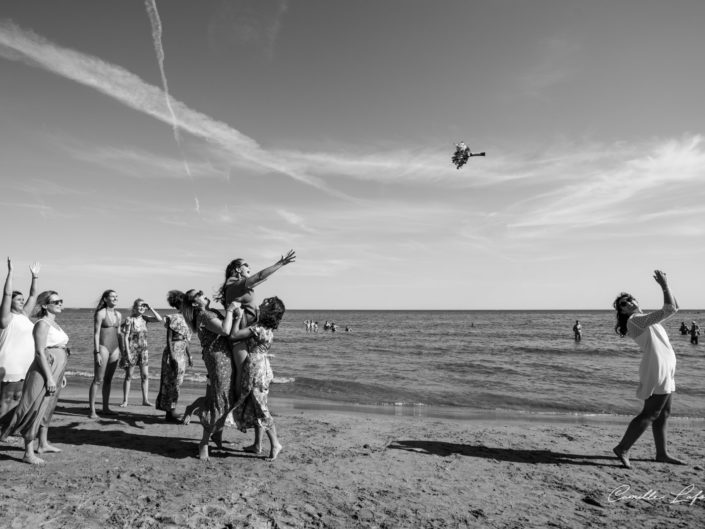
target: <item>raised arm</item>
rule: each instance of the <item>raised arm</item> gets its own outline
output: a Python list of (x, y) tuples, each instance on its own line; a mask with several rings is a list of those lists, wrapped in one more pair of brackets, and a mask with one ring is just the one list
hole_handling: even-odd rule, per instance
[(31, 281), (28, 299), (25, 302), (23, 309), (25, 315), (30, 316), (35, 308), (37, 299), (37, 288), (36, 284), (39, 276), (39, 272), (41, 267), (40, 263), (36, 262), (29, 266), (32, 278)]
[(144, 315), (143, 316), (144, 319), (148, 322), (162, 322), (163, 318), (159, 315), (157, 311), (151, 307), (148, 303), (144, 302), (144, 304), (148, 310), (152, 313), (152, 316)]
[(641, 331), (645, 329), (649, 326), (658, 323), (667, 319), (673, 315), (678, 311), (678, 306), (676, 300), (667, 284), (666, 274), (659, 270), (654, 271), (654, 279), (661, 287), (663, 292), (664, 304), (663, 308), (647, 314), (635, 314), (629, 320), (629, 324), (635, 326)]
[(12, 318), (11, 307), (12, 303), (13, 281), (13, 271), (11, 259), (8, 256), (7, 265), (8, 270), (3, 292), (2, 301), (0, 305), (0, 328), (4, 329), (8, 326)]
[(45, 353), (49, 324), (41, 320), (34, 327), (33, 333), (35, 345), (35, 354), (37, 362), (41, 372), (45, 379), (46, 388), (48, 393), (51, 394), (55, 393), (57, 388), (56, 382), (53, 377), (50, 366)]
[(660, 285), (663, 291), (664, 301), (664, 305), (673, 305), (677, 309), (679, 308), (676, 300), (674, 296), (673, 296), (667, 283), (667, 280), (665, 272), (658, 270), (654, 270), (654, 278), (656, 282)]
[(275, 272), (281, 268), (295, 261), (296, 256), (294, 250), (290, 250), (286, 255), (281, 257), (275, 264), (252, 275), (246, 279), (246, 287), (253, 288), (264, 281)]

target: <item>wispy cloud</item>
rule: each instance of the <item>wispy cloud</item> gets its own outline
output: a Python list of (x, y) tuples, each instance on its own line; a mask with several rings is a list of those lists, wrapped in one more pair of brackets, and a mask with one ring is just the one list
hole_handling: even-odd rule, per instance
[[(77, 51), (61, 47), (29, 31), (23, 30), (11, 22), (1, 21), (0, 26), (0, 55), (10, 60), (22, 61), (32, 66), (36, 66), (95, 89), (138, 111), (142, 112), (170, 125), (173, 123), (171, 114), (165, 103), (164, 93), (161, 89), (149, 84), (125, 69)], [(321, 179), (288, 166), (285, 161), (261, 148), (256, 141), (225, 124), (189, 108), (181, 102), (171, 100), (174, 113), (179, 116), (180, 129), (220, 147), (239, 163), (257, 172), (273, 171), (285, 174), (298, 181), (337, 196), (344, 197), (342, 193), (330, 187)]]

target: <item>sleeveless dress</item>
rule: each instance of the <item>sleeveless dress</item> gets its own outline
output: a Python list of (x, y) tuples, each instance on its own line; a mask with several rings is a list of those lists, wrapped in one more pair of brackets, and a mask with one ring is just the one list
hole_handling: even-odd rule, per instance
[(253, 335), (246, 341), (249, 353), (243, 367), (243, 378), (241, 395), (234, 407), (232, 415), (236, 425), (243, 432), (252, 427), (270, 428), (275, 424), (268, 407), (268, 397), (269, 387), (273, 378), (273, 374), (268, 357), (268, 353), (273, 340), (273, 330), (259, 326), (249, 327)]
[(229, 345), (227, 338), (207, 329), (206, 321), (219, 316), (215, 312), (207, 310), (200, 313), (198, 317), (198, 336), (202, 347), (203, 359), (206, 366), (209, 380), (206, 390), (205, 405), (199, 412), (201, 423), (205, 429), (215, 432), (223, 428), (225, 422), (234, 400), (233, 367)]
[(27, 443), (36, 438), (40, 426), (48, 427), (57, 403), (61, 388), (61, 382), (66, 368), (69, 352), (67, 346), (69, 338), (62, 329), (49, 326), (45, 354), (51, 370), (52, 376), (57, 386), (56, 392), (52, 395), (47, 394), (46, 382), (37, 359), (32, 364), (26, 376), (20, 401), (15, 409), (0, 419), (0, 440), (4, 440), (11, 434), (20, 433)]
[(178, 313), (165, 317), (165, 327), (171, 330), (173, 353), (176, 358), (176, 366), (172, 363), (168, 343), (163, 352), (161, 366), (160, 388), (155, 405), (156, 409), (167, 412), (176, 408), (182, 383), (186, 369), (188, 356), (187, 351), (192, 334), (182, 314)]
[(24, 314), (12, 313), (12, 317), (8, 326), (0, 332), (0, 369), (4, 369), (4, 375), (0, 382), (17, 382), (24, 379), (35, 357), (33, 331), (34, 323)]

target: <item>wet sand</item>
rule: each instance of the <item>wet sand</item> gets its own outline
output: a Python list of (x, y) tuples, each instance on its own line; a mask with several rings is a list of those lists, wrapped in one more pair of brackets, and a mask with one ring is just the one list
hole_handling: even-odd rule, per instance
[[(394, 528), (405, 527), (699, 527), (705, 519), (705, 485), (702, 436), (704, 420), (672, 420), (670, 431), (671, 451), (689, 462), (685, 467), (654, 463), (653, 439), (648, 431), (631, 451), (633, 470), (623, 469), (611, 450), (623, 433), (629, 419), (587, 420), (568, 416), (545, 422), (534, 417), (455, 418), (406, 415), (396, 410), (373, 413), (363, 408), (297, 404), (273, 399), (272, 408), (284, 449), (274, 463), (241, 450), (253, 437), (227, 428), (222, 451), (211, 445), (211, 460), (204, 462), (196, 458), (201, 429), (197, 418), (188, 426), (164, 423), (161, 411), (139, 405), (138, 391), (132, 390), (133, 405), (120, 410), (121, 387), (113, 386), (112, 406), (120, 415), (92, 420), (87, 417), (87, 384), (71, 380), (58, 405), (49, 437), (63, 452), (44, 455), (47, 463), (39, 468), (22, 463), (22, 440), (14, 438), (0, 445), (0, 459), (4, 480), (0, 501), (0, 525), (10, 527), (74, 528), (95, 527), (145, 528), (182, 527), (205, 528), (366, 527)], [(182, 406), (198, 395), (190, 390), (182, 398)]]

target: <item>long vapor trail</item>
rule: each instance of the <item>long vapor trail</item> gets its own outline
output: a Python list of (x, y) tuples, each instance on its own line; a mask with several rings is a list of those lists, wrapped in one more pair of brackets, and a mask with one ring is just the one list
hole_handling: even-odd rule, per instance
[[(23, 30), (10, 21), (0, 19), (0, 57), (8, 60), (22, 62), (33, 67), (37, 67), (96, 90), (133, 109), (168, 124), (174, 123), (164, 106), (164, 89), (147, 83), (134, 74), (121, 67), (80, 52), (59, 46), (30, 31)], [(263, 149), (255, 140), (229, 125), (190, 108), (178, 100), (173, 100), (173, 105), (181, 118), (179, 128), (222, 149), (232, 157), (234, 162), (255, 171), (272, 171), (284, 174), (301, 183), (311, 186), (328, 194), (347, 200), (352, 199), (347, 194), (332, 188), (313, 172), (319, 167), (304, 160), (291, 160), (286, 154)]]
[[(151, 24), (153, 41), (159, 67), (165, 98), (166, 105), (172, 119), (172, 127), (174, 138), (179, 149), (182, 159), (185, 171), (193, 182), (193, 178), (190, 169), (182, 148), (177, 116), (172, 106), (164, 64), (165, 56), (162, 41), (162, 23), (157, 9), (156, 0), (145, 0), (145, 6)], [(199, 212), (198, 198), (194, 196), (196, 207), (196, 211)]]

